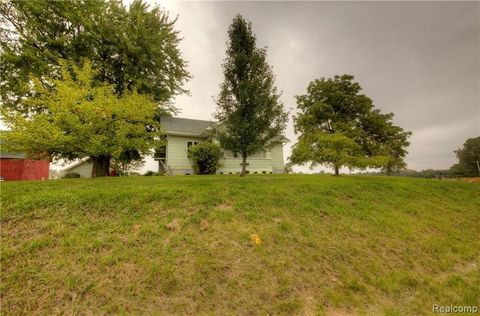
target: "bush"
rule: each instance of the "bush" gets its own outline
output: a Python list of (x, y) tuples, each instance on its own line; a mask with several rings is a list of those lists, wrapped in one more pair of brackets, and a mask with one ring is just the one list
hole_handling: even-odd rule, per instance
[(152, 171), (148, 171), (143, 175), (146, 176), (152, 176), (156, 173)]
[(80, 174), (73, 172), (69, 173), (67, 173), (62, 177), (65, 178), (80, 178)]
[(266, 174), (268, 172), (264, 170), (263, 172), (262, 170), (262, 174)]
[(223, 156), (223, 151), (219, 145), (217, 144), (206, 142), (204, 142), (189, 148), (188, 153), (189, 156), (192, 161), (193, 168), (196, 174), (204, 175), (205, 174), (215, 174), (216, 170), (220, 167), (220, 160)]

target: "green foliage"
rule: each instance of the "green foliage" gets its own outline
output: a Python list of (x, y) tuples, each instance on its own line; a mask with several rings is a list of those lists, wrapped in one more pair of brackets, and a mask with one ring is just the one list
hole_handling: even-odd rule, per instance
[(163, 173), (151, 171), (146, 171), (148, 172), (145, 172), (144, 176), (162, 176), (165, 174)]
[(80, 174), (73, 172), (69, 172), (67, 173), (62, 177), (65, 178), (80, 178)]
[[(411, 169), (403, 169), (394, 172), (394, 175), (399, 176), (413, 177), (420, 178), (427, 178), (431, 179), (438, 178), (438, 179), (445, 178), (450, 178), (453, 176), (449, 170), (424, 169), (419, 171)], [(373, 171), (358, 173), (357, 174), (361, 175), (380, 176), (389, 175), (383, 170), (381, 171)]]
[(297, 97), (297, 103), (300, 113), (294, 118), (295, 132), (300, 134), (299, 141), (293, 148), (290, 160), (291, 164), (303, 164), (310, 162), (312, 166), (323, 164), (330, 165), (335, 168), (335, 174), (343, 166), (351, 168), (381, 167), (389, 173), (405, 167), (404, 158), (406, 154), (407, 140), (410, 134), (392, 123), (393, 113), (383, 114), (375, 108), (371, 99), (360, 93), (361, 89), (360, 85), (353, 81), (354, 77), (349, 74), (332, 78), (323, 78), (312, 81), (307, 88), (307, 94)]
[(337, 170), (342, 166), (353, 168), (364, 168), (370, 165), (377, 165), (381, 164), (384, 157), (367, 157), (362, 154), (360, 146), (352, 139), (340, 133), (331, 134), (320, 131), (318, 132), (312, 132), (300, 137), (298, 143), (293, 146), (291, 160), (293, 162), (310, 161), (312, 167), (322, 164), (326, 164), (331, 166)]
[[(221, 90), (216, 101), (218, 107), (215, 115), (221, 124), (217, 134), (223, 148), (240, 153), (245, 163), (247, 156), (269, 149), (279, 141), (288, 119), (288, 113), (284, 113), (283, 106), (279, 100), (279, 94), (274, 84), (274, 76), (271, 68), (266, 61), (266, 48), (256, 48), (256, 39), (251, 29), (251, 23), (247, 23), (241, 15), (236, 15), (228, 31), (229, 41), (226, 53), (226, 58), (223, 64), (224, 81), (221, 85)], [(245, 164), (243, 166), (241, 175), (245, 175)]]
[(180, 40), (178, 32), (174, 30), (175, 21), (158, 7), (149, 10), (148, 5), (138, 0), (133, 1), (127, 9), (120, 1), (26, 1), (8, 0), (0, 2), (0, 12), (2, 19), (0, 76), (2, 101), (5, 105), (24, 112), (29, 110), (24, 105), (23, 98), (32, 96), (29, 83), (30, 77), (53, 76), (61, 59), (68, 59), (78, 64), (85, 58), (91, 60), (94, 68), (98, 70), (94, 79), (114, 85), (117, 95), (126, 91), (150, 95), (156, 103), (163, 105), (158, 109), (159, 113), (174, 109), (166, 108), (164, 104), (176, 94), (185, 92), (182, 86), (190, 76), (177, 45)]
[(205, 174), (215, 174), (216, 170), (220, 167), (220, 160), (223, 156), (223, 151), (219, 145), (215, 143), (203, 142), (195, 146), (189, 147), (188, 154), (192, 162), (193, 167), (196, 174), (204, 175)]
[(467, 139), (462, 148), (455, 151), (459, 162), (450, 168), (450, 173), (455, 176), (462, 176), (467, 177), (480, 176), (480, 171), (477, 163), (480, 164), (480, 137), (473, 138)]
[(127, 149), (122, 152), (119, 157), (114, 158), (111, 163), (112, 164), (112, 168), (116, 171), (118, 175), (126, 175), (133, 171), (132, 170), (140, 168), (144, 163), (143, 157), (141, 155), (137, 150)]
[[(141, 154), (148, 154), (152, 148), (159, 144), (160, 128), (158, 121), (154, 119), (157, 106), (150, 97), (133, 92), (126, 91), (119, 96), (115, 93), (113, 85), (99, 83), (94, 81), (95, 72), (87, 61), (82, 68), (72, 67), (63, 62), (58, 70), (61, 75), (61, 79), (51, 78), (32, 78), (32, 83), (31, 89), (36, 97), (24, 100), (24, 106), (30, 115), (23, 115), (9, 107), (2, 108), (0, 112), (4, 123), (10, 128), (9, 132), (0, 134), (11, 151), (25, 152), (29, 156), (45, 153), (54, 159), (62, 159), (71, 160), (79, 158), (90, 157), (94, 160), (99, 157), (119, 159), (125, 151), (137, 151)], [(42, 82), (48, 82), (47, 88)]]

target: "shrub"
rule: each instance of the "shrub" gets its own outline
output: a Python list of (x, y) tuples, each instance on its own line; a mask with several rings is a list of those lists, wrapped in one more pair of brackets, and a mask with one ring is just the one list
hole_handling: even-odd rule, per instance
[(67, 173), (62, 177), (65, 178), (80, 178), (80, 174), (73, 172), (69, 173), (71, 172)]
[(268, 172), (264, 170), (263, 172), (262, 170), (262, 174), (266, 174)]
[(254, 171), (254, 174), (258, 174), (258, 172), (256, 171)]
[(152, 176), (156, 173), (152, 171), (148, 171), (143, 175), (146, 176)]
[(194, 146), (190, 147), (188, 151), (189, 156), (192, 161), (193, 168), (196, 174), (214, 174), (220, 165), (220, 160), (223, 156), (223, 151), (219, 145), (214, 143), (204, 142)]

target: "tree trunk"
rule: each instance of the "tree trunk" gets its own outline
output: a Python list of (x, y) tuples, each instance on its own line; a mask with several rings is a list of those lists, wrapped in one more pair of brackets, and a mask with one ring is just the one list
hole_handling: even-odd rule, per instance
[(242, 177), (246, 175), (246, 165), (247, 165), (246, 163), (247, 157), (246, 153), (242, 153), (242, 167), (240, 175)]
[(334, 166), (335, 176), (339, 176), (339, 167), (340, 166), (336, 165)]
[(391, 176), (392, 172), (391, 168), (389, 167), (387, 167), (386, 170), (386, 174), (387, 176)]
[(91, 157), (93, 163), (91, 176), (92, 178), (99, 177), (107, 176), (109, 175), (110, 163), (110, 156), (102, 155), (98, 157)]

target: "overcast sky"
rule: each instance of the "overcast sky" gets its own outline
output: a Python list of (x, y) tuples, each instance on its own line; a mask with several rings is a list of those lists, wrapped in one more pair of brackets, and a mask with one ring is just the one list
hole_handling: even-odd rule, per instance
[[(467, 138), (480, 136), (480, 2), (227, 2), (189, 2), (168, 1), (159, 3), (174, 16), (178, 15), (177, 29), (183, 39), (180, 46), (184, 57), (189, 61), (189, 69), (194, 77), (187, 86), (192, 96), (179, 96), (175, 103), (181, 110), (180, 117), (211, 120), (216, 107), (212, 97), (218, 94), (222, 75), (221, 65), (225, 56), (228, 27), (235, 14), (239, 13), (252, 23), (258, 46), (268, 46), (267, 59), (276, 76), (276, 85), (283, 93), (281, 99), (286, 109), (296, 109), (295, 95), (304, 94), (309, 82), (317, 78), (347, 73), (354, 75), (366, 95), (373, 99), (376, 107), (395, 114), (394, 122), (405, 129), (413, 132), (407, 158), (408, 167), (414, 169), (447, 168), (457, 161), (453, 151), (461, 146)], [(291, 118), (285, 135), (293, 141), (284, 148), (286, 157), (290, 156), (290, 147), (296, 141)]]

